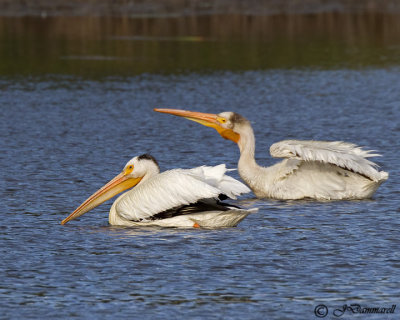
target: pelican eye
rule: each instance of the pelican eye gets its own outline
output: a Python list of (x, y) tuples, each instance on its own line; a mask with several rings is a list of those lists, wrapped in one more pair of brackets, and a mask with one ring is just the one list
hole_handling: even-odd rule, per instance
[(222, 123), (222, 124), (227, 122), (227, 120), (226, 119), (222, 117), (218, 117), (217, 120), (218, 122)]
[(125, 172), (126, 175), (131, 173), (133, 171), (134, 167), (133, 165), (130, 165), (126, 167)]

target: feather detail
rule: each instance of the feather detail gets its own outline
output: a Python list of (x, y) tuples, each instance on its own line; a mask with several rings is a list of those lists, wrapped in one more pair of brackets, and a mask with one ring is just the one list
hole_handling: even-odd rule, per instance
[(199, 167), (191, 169), (176, 169), (167, 171), (150, 178), (129, 191), (120, 196), (115, 202), (115, 208), (119, 215), (127, 220), (132, 220), (136, 221), (145, 220), (158, 213), (167, 210), (184, 205), (188, 205), (196, 202), (202, 199), (217, 198), (222, 193), (234, 199), (240, 194), (250, 192), (250, 189), (239, 181), (224, 174), (226, 170), (225, 165), (220, 165), (215, 167)]
[(277, 170), (275, 176), (275, 182), (286, 179), (287, 177), (291, 175), (298, 169), (300, 164), (301, 164), (301, 160), (292, 158), (288, 159), (283, 160), (282, 165), (276, 166)]
[(212, 167), (207, 166), (203, 166), (191, 169), (190, 169), (196, 176), (205, 181), (209, 184), (220, 190), (220, 192), (232, 199), (237, 199), (237, 195), (238, 196), (242, 194), (251, 192), (251, 190), (245, 185), (239, 181), (225, 174), (228, 171), (232, 171), (232, 169), (226, 169), (225, 163), (220, 165)]
[(291, 158), (306, 161), (318, 161), (332, 164), (345, 169), (361, 174), (374, 181), (379, 181), (385, 179), (389, 176), (386, 172), (380, 172), (375, 168), (379, 166), (366, 158), (380, 156), (380, 155), (371, 150), (364, 150), (360, 147), (354, 144), (338, 141), (329, 142), (323, 141), (311, 141), (289, 140), (285, 140), (274, 144), (270, 148), (270, 152), (271, 156), (281, 158)]

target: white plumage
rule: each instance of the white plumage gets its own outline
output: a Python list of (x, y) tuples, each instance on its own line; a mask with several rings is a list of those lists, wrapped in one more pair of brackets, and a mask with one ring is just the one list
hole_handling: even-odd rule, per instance
[(366, 158), (378, 156), (370, 151), (366, 151), (356, 145), (339, 141), (329, 142), (317, 141), (286, 140), (273, 144), (269, 150), (273, 157), (287, 158), (271, 167), (262, 167), (257, 164), (254, 157), (255, 149), (255, 137), (249, 121), (241, 116), (233, 113), (223, 113), (222, 116), (229, 118), (236, 119), (236, 122), (231, 124), (234, 131), (241, 135), (238, 144), (241, 153), (238, 165), (239, 175), (259, 198), (290, 199), (298, 199), (309, 198), (323, 200), (361, 199), (370, 198), (382, 182), (388, 178), (388, 172), (378, 172), (376, 164)]
[(175, 169), (156, 174), (141, 182), (134, 188), (121, 195), (115, 202), (110, 214), (110, 222), (115, 220), (111, 216), (117, 215), (126, 220), (135, 221), (146, 220), (161, 212), (174, 208), (195, 203), (203, 199), (217, 199), (220, 194), (224, 194), (230, 198), (234, 199), (241, 194), (250, 192), (251, 190), (241, 182), (225, 175), (226, 168), (224, 164), (214, 167), (208, 167), (204, 166), (191, 169)]
[(238, 170), (241, 177), (259, 198), (289, 199), (298, 199), (309, 198), (321, 200), (362, 199), (371, 197), (381, 183), (388, 179), (388, 173), (377, 169), (378, 165), (367, 159), (376, 156), (380, 156), (372, 151), (366, 151), (356, 145), (339, 141), (328, 142), (322, 141), (285, 140), (271, 145), (270, 152), (273, 157), (287, 158), (271, 167), (260, 167), (255, 160), (255, 138), (250, 122), (241, 115), (231, 112), (225, 112), (218, 114), (210, 114), (173, 109), (155, 109), (155, 111), (177, 115), (216, 129), (223, 137), (237, 143), (240, 150), (240, 158), (238, 164)]
[(147, 154), (134, 158), (127, 163), (122, 173), (112, 180), (88, 199), (67, 218), (63, 222), (63, 224), (81, 215), (97, 206), (122, 190), (119, 186), (125, 184), (124, 189), (136, 186), (119, 196), (110, 209), (109, 220), (110, 225), (135, 226), (199, 227), (228, 227), (235, 226), (249, 214), (256, 210), (246, 210), (228, 206), (218, 201), (218, 197), (222, 194), (232, 199), (236, 199), (240, 194), (247, 193), (251, 191), (248, 187), (239, 181), (225, 174), (227, 170), (224, 164), (213, 167), (204, 166), (191, 169), (176, 169), (159, 173), (159, 168), (155, 159)]
[(323, 141), (311, 141), (289, 140), (285, 140), (274, 144), (270, 148), (270, 153), (272, 157), (279, 158), (291, 158), (306, 161), (319, 161), (325, 163), (329, 163), (365, 176), (377, 182), (388, 177), (388, 173), (376, 171), (379, 166), (366, 158), (380, 156), (379, 154), (372, 153), (372, 150), (364, 150), (354, 144), (338, 141), (329, 142)]

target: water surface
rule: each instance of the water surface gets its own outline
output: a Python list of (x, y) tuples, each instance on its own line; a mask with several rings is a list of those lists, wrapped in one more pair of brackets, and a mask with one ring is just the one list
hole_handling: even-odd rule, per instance
[[(400, 68), (393, 66), (378, 68), (319, 70), (302, 69), (290, 70), (279, 69), (241, 72), (214, 72), (206, 74), (157, 75), (149, 74), (92, 81), (73, 76), (52, 75), (41, 77), (1, 77), (0, 82), (0, 136), (1, 193), (0, 248), (0, 307), (3, 319), (40, 319), (44, 318), (97, 319), (133, 318), (150, 319), (180, 318), (203, 319), (313, 319), (316, 305), (325, 304), (331, 312), (345, 304), (388, 307), (399, 302), (399, 229), (400, 195), (397, 179), (399, 175), (400, 108)], [(228, 167), (235, 168), (239, 153), (234, 143), (222, 139), (213, 130), (185, 120), (152, 112), (153, 107), (177, 107), (207, 112), (236, 111), (252, 120), (257, 140), (257, 159), (261, 165), (271, 165), (276, 161), (268, 156), (269, 145), (282, 139), (346, 140), (379, 151), (384, 156), (375, 160), (391, 175), (371, 200), (327, 202), (257, 200), (251, 193), (235, 203), (245, 207), (259, 207), (259, 212), (248, 217), (238, 227), (220, 230), (195, 230), (122, 228), (109, 226), (107, 216), (111, 201), (64, 226), (59, 223), (88, 196), (119, 172), (130, 157), (148, 152), (158, 159), (162, 170), (178, 167), (188, 168), (200, 165), (226, 163)], [(368, 319), (394, 319), (394, 315), (369, 315)]]

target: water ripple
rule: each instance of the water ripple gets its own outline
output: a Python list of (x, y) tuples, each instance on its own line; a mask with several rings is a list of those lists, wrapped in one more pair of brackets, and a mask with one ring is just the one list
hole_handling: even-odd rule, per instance
[[(7, 318), (37, 318), (50, 317), (114, 319), (118, 317), (127, 318), (162, 319), (176, 317), (198, 319), (258, 319), (260, 314), (272, 319), (313, 318), (315, 306), (321, 303), (333, 308), (352, 303), (375, 306), (396, 304), (395, 297), (399, 296), (399, 231), (398, 150), (399, 132), (398, 128), (400, 92), (398, 68), (356, 71), (344, 70), (329, 71), (283, 70), (172, 76), (145, 75), (121, 80), (86, 81), (69, 77), (37, 81), (31, 78), (18, 81), (0, 79), (2, 90), (0, 103), (4, 106), (0, 120), (1, 148), (0, 162), (2, 169), (0, 210), (3, 214), (0, 224), (0, 294), (2, 317)], [(238, 156), (237, 146), (218, 137), (216, 133), (187, 121), (154, 113), (153, 107), (176, 107), (213, 112), (235, 110), (252, 119), (257, 139), (257, 160), (265, 166), (275, 161), (267, 156), (269, 145), (281, 139), (293, 138), (330, 140), (343, 139), (378, 150), (384, 156), (377, 161), (391, 175), (372, 200), (327, 202), (259, 200), (250, 194), (237, 202), (241, 207), (259, 207), (259, 212), (251, 215), (236, 228), (217, 230), (188, 230), (153, 228), (125, 228), (109, 226), (107, 218), (110, 203), (63, 227), (59, 222), (90, 194), (119, 172), (129, 157), (148, 151), (159, 159), (162, 169), (224, 163), (235, 169)]]

